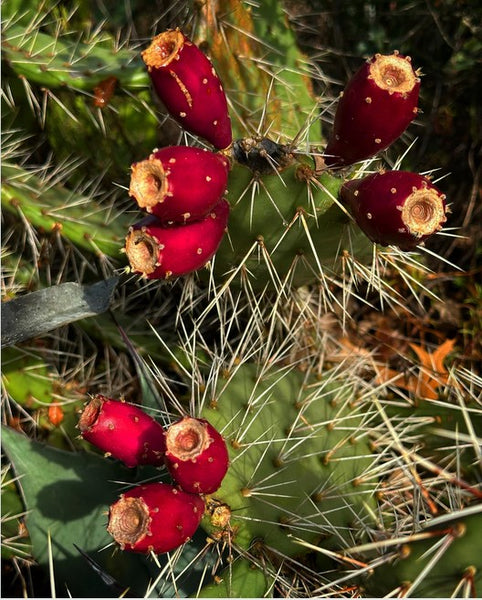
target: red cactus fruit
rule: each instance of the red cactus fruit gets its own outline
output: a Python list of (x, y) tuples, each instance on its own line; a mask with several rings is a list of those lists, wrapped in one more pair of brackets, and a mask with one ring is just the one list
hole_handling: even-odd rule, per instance
[(108, 398), (101, 395), (95, 395), (84, 409), (79, 419), (78, 426), (83, 438), (108, 454), (122, 461), (129, 467), (134, 467), (141, 464), (148, 464), (158, 466), (163, 465), (165, 446), (164, 428), (149, 415), (139, 408), (129, 403)]
[(148, 159), (132, 164), (129, 194), (134, 197), (140, 207), (155, 215), (163, 222), (187, 222), (203, 218), (221, 198), (225, 191), (227, 183), (229, 162), (224, 156), (199, 148), (183, 146), (170, 146), (154, 152)]
[(176, 120), (187, 130), (206, 139), (216, 148), (221, 149), (229, 147), (232, 141), (232, 132), (225, 94), (220, 80), (207, 56), (178, 29), (166, 31), (154, 37), (149, 47), (141, 53), (155, 90), (171, 115)]
[(187, 492), (209, 494), (215, 492), (219, 487), (228, 469), (229, 459), (226, 444), (220, 433), (204, 419), (198, 419), (186, 416), (170, 426), (166, 433), (166, 446), (165, 463), (172, 477), (181, 488)]
[(416, 116), (420, 84), (420, 80), (413, 68), (409, 57), (405, 57), (396, 52), (391, 55), (377, 54), (366, 62), (354, 75), (347, 85), (338, 103), (332, 132), (324, 153), (326, 165), (330, 167), (343, 167), (368, 158), (386, 148), (400, 136)]
[(209, 261), (218, 249), (225, 231), (229, 215), (229, 203), (222, 198), (213, 208), (208, 215), (201, 220), (181, 225), (165, 226), (154, 216), (148, 216), (130, 228), (125, 248), (132, 270), (141, 274), (148, 279), (159, 279), (180, 276), (199, 269)]
[(123, 550), (142, 553), (148, 553), (152, 552), (159, 554), (173, 550), (190, 540), (197, 528), (203, 515), (205, 504), (200, 495), (187, 493), (169, 484), (156, 482), (136, 487), (121, 495), (119, 500), (110, 507), (107, 530)]
[(445, 196), (430, 181), (428, 177), (405, 171), (390, 171), (373, 174), (361, 179), (353, 179), (345, 183), (340, 190), (340, 199), (349, 206), (358, 225), (372, 241), (384, 245), (396, 245), (403, 250), (410, 250), (441, 229), (446, 220), (446, 209)]

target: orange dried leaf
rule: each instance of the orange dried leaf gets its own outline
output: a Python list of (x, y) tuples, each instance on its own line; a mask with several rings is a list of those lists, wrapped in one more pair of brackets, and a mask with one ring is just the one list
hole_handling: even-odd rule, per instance
[(436, 400), (438, 397), (438, 388), (447, 384), (449, 379), (449, 374), (444, 365), (444, 361), (448, 354), (452, 351), (456, 341), (452, 339), (446, 341), (438, 347), (433, 353), (426, 350), (418, 345), (411, 343), (410, 346), (417, 355), (420, 363), (418, 370), (418, 375), (412, 374), (407, 376), (392, 369), (386, 368), (377, 369), (377, 382), (383, 384), (389, 382), (410, 392), (419, 397), (430, 400)]
[(51, 424), (58, 427), (62, 422), (64, 418), (64, 413), (62, 407), (57, 403), (51, 403), (48, 409), (48, 418)]

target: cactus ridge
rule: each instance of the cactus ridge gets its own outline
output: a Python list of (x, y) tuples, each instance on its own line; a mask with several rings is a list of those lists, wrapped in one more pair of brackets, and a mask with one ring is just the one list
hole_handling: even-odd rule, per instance
[(116, 77), (123, 86), (130, 88), (148, 87), (148, 78), (142, 67), (142, 62), (137, 51), (123, 43), (119, 48), (115, 39), (104, 33), (94, 31), (91, 35), (85, 34), (79, 41), (67, 33), (63, 34), (57, 30), (52, 34), (39, 31), (43, 20), (48, 22), (49, 12), (33, 16), (29, 24), (19, 23), (20, 17), (13, 16), (3, 23), (2, 48), (9, 63), (17, 74), (31, 82), (50, 89), (65, 86), (78, 90), (93, 91), (94, 87), (107, 78), (112, 76)]
[[(118, 258), (126, 228), (131, 218), (120, 214), (111, 214), (102, 206), (94, 201), (89, 195), (73, 192), (58, 183), (65, 175), (45, 168), (42, 176), (41, 172), (29, 171), (15, 164), (3, 164), (2, 169), (3, 178), (2, 191), (2, 205), (4, 210), (16, 214), (23, 214), (22, 221), (33, 227), (40, 228), (46, 231), (59, 231), (63, 237), (71, 241), (80, 248), (95, 254), (106, 261)], [(87, 205), (90, 211), (84, 210)]]

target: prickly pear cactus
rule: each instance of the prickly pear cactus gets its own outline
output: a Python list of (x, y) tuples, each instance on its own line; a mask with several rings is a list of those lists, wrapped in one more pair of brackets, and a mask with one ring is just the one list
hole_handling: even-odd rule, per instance
[(77, 90), (92, 91), (96, 85), (110, 77), (115, 77), (126, 87), (146, 87), (147, 76), (139, 67), (140, 57), (135, 50), (117, 45), (115, 39), (103, 32), (88, 32), (81, 40), (72, 40), (67, 27), (69, 18), (58, 13), (57, 30), (41, 31), (42, 26), (49, 30), (51, 14), (47, 3), (40, 7), (40, 12), (32, 7), (27, 8), (10, 3), (11, 9), (6, 5), (2, 15), (4, 20), (2, 47), (8, 62), (21, 77), (32, 83), (38, 83), (49, 90), (64, 86)]
[[(100, 259), (119, 258), (119, 245), (124, 236), (127, 219), (119, 214), (119, 219), (112, 219), (105, 209), (93, 207), (92, 199), (88, 194), (74, 193), (54, 180), (50, 180), (48, 173), (41, 177), (14, 164), (4, 164), (2, 168), (3, 181), (2, 194), (5, 210), (14, 215), (20, 215), (32, 225), (47, 231), (58, 231), (80, 248), (97, 255)], [(87, 205), (91, 210), (86, 210)]]
[(223, 433), (230, 449), (230, 467), (220, 489), (210, 496), (205, 524), (215, 539), (229, 533), (232, 543), (247, 550), (252, 545), (292, 557), (304, 552), (299, 540), (320, 543), (327, 548), (340, 548), (350, 540), (365, 538), (364, 529), (370, 524), (376, 505), (374, 494), (377, 482), (367, 436), (367, 407), (356, 402), (356, 388), (349, 382), (341, 381), (327, 373), (319, 380), (311, 374), (287, 367), (260, 372), (254, 364), (242, 364), (219, 381), (217, 389), (202, 414)]
[[(441, 302), (421, 319), (413, 315), (445, 290), (437, 273), (428, 271), (426, 257), (436, 258), (421, 241), (439, 230), (445, 219), (444, 183), (426, 177), (433, 165), (422, 163), (413, 216), (422, 226), (407, 233), (402, 216), (409, 193), (388, 177), (392, 213), (372, 213), (385, 203), (364, 190), (377, 172), (400, 173), (417, 160), (413, 149), (398, 157), (380, 133), (380, 119), (390, 114), (390, 96), (405, 106), (401, 125), (393, 122), (392, 139), (416, 117), (419, 125), (433, 113), (417, 109), (418, 87), (436, 75), (428, 54), (408, 59), (386, 45), (391, 35), (370, 36), (346, 55), (362, 75), (338, 114), (332, 85), (342, 85), (339, 71), (333, 79), (328, 50), (315, 49), (318, 61), (300, 51), (294, 32), (310, 13), (312, 31), (328, 18), (315, 2), (218, 0), (149, 3), (135, 0), (130, 14), (117, 2), (108, 21), (99, 21), (105, 5), (68, 7), (64, 3), (11, 1), (2, 6), (2, 49), (5, 68), (2, 98), (4, 136), (2, 169), (3, 301), (75, 282), (79, 289), (103, 279), (116, 281), (108, 311), (75, 321), (68, 297), (66, 324), (54, 330), (47, 321), (41, 335), (25, 333), (24, 341), (3, 352), (2, 443), (11, 467), (3, 472), (4, 557), (25, 577), (19, 595), (123, 596), (128, 592), (147, 597), (300, 597), (432, 594), (476, 596), (482, 570), (476, 532), (480, 524), (480, 379), (463, 353), (462, 339), (475, 346), (476, 300), (461, 330), (461, 319), (447, 347), (432, 321), (436, 312), (451, 312)], [(195, 496), (207, 508), (197, 532), (198, 515), (186, 535), (148, 555), (123, 552), (106, 531), (106, 514), (126, 488), (175, 480), (176, 466), (151, 463), (129, 468), (78, 436), (78, 411), (96, 394), (129, 401), (163, 429), (187, 416), (205, 419), (223, 435), (231, 459), (219, 489)], [(180, 215), (159, 209), (158, 251), (169, 247), (170, 268), (145, 241), (149, 227), (136, 224), (144, 208), (128, 183), (135, 164), (143, 164), (170, 147), (163, 172), (181, 155), (214, 153), (229, 169), (228, 179), (199, 170), (199, 190), (218, 185), (212, 205), (203, 197), (189, 227), (191, 171), (170, 171), (171, 182), (186, 201)], [(199, 47), (198, 60), (208, 87), (221, 82), (216, 107), (175, 118), (152, 83), (143, 56), (151, 38), (166, 30), (181, 31)], [(346, 127), (359, 103), (377, 126), (375, 137), (362, 144), (364, 153), (342, 156), (367, 121)], [(137, 255), (151, 262), (157, 279), (139, 276), (123, 250), (130, 230)], [(395, 307), (406, 321), (403, 342), (382, 319), (393, 320), (393, 312), (374, 319), (370, 304)], [(52, 580), (31, 590), (26, 560), (34, 559)], [(206, 116), (224, 124), (221, 140), (195, 125)], [(379, 92), (367, 74), (369, 64), (388, 64)], [(408, 342), (425, 336), (445, 351), (423, 354)], [(411, 7), (391, 7), (385, 21), (411, 15)], [(424, 192), (432, 189), (444, 214), (434, 214)], [(453, 43), (460, 61), (475, 51), (462, 44), (462, 37)], [(408, 102), (395, 95), (404, 90), (403, 72), (414, 85)], [(161, 188), (162, 178), (148, 173), (150, 190)], [(379, 224), (389, 220), (391, 236), (378, 236)], [(213, 223), (220, 200), (227, 220)], [(207, 246), (204, 218), (216, 233)], [(403, 151), (417, 124), (396, 145)], [(125, 426), (131, 442), (136, 446), (136, 428)], [(194, 96), (181, 86), (184, 101)], [(356, 2), (346, 12), (358, 15)]]
[[(340, 188), (347, 179), (361, 178), (369, 172), (365, 163), (356, 171), (329, 171), (320, 133), (319, 115), (323, 109), (304, 68), (304, 57), (296, 48), (291, 30), (280, 25), (265, 27), (267, 9), (279, 11), (279, 3), (268, 3), (256, 10), (247, 10), (243, 3), (215, 1), (199, 13), (196, 25), (190, 31), (191, 42), (177, 30), (160, 34), (143, 54), (154, 87), (167, 104), (172, 118), (182, 124), (186, 114), (184, 104), (196, 104), (207, 83), (197, 85), (197, 70), (183, 60), (183, 48), (190, 53), (195, 43), (207, 53), (222, 84), (218, 91), (227, 96), (234, 141), (229, 147), (214, 144), (232, 163), (227, 192), (231, 210), (227, 233), (209, 267), (210, 287), (218, 287), (220, 292), (241, 287), (259, 293), (265, 290), (287, 293), (301, 285), (314, 284), (321, 286), (326, 304), (338, 303), (332, 291), (340, 289), (345, 300), (352, 294), (359, 281), (367, 281), (383, 298), (396, 303), (398, 299), (384, 280), (382, 272), (387, 268), (403, 271), (407, 260), (396, 247), (384, 249), (370, 242), (370, 235), (353, 216), (340, 195)], [(368, 69), (362, 69), (350, 91), (352, 117), (361, 121), (369, 104), (376, 127), (382, 129), (389, 119), (389, 105), (404, 107), (403, 123), (381, 145), (376, 140), (354, 139), (347, 146), (362, 145), (364, 159), (369, 159), (400, 135), (417, 113), (419, 79), (409, 60), (395, 52), (387, 57), (376, 56), (377, 81)], [(177, 81), (172, 93), (157, 82), (165, 68), (168, 82)], [(434, 234), (446, 217), (442, 214), (435, 224), (421, 228)], [(265, 71), (255, 67), (257, 59), (269, 62)], [(415, 233), (414, 246), (426, 239)], [(206, 284), (207, 274), (200, 270), (199, 279)], [(359, 138), (370, 135), (361, 126)], [(380, 100), (384, 110), (377, 110), (375, 105)], [(238, 52), (242, 46), (250, 60)], [(404, 102), (408, 87), (411, 99)], [(424, 221), (428, 218), (424, 213), (419, 219)], [(219, 126), (220, 117), (212, 122)], [(253, 89), (248, 90), (248, 77)], [(291, 51), (283, 52), (291, 44)], [(209, 132), (203, 136), (209, 141)]]
[[(227, 279), (238, 285), (244, 275), (249, 274), (254, 289), (263, 289), (267, 284), (273, 289), (279, 289), (284, 286), (295, 287), (332, 278), (342, 272), (346, 263), (357, 259), (363, 262), (371, 260), (372, 246), (365, 236), (353, 223), (348, 213), (340, 208), (337, 198), (342, 180), (326, 173), (317, 177), (312, 161), (294, 159), (289, 149), (281, 148), (281, 158), (293, 163), (279, 173), (276, 169), (277, 156), (267, 158), (263, 176), (257, 174), (258, 149), (264, 145), (262, 140), (248, 151), (250, 166), (235, 165), (231, 171), (228, 197), (232, 205), (228, 233), (216, 255), (214, 270), (217, 277)], [(280, 147), (273, 144), (276, 150)]]

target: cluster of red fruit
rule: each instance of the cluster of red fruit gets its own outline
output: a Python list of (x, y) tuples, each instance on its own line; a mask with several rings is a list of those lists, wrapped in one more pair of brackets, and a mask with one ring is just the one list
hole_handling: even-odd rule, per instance
[[(230, 165), (229, 160), (221, 153), (188, 146), (171, 146), (153, 152), (147, 159), (133, 164), (129, 192), (140, 207), (150, 214), (130, 228), (125, 248), (132, 270), (150, 279), (165, 279), (182, 275), (200, 269), (210, 260), (220, 245), (229, 218), (229, 204), (224, 198)], [(232, 132), (225, 93), (209, 59), (177, 28), (164, 32), (154, 37), (150, 45), (142, 54), (155, 90), (169, 112), (187, 131), (202, 137), (218, 150), (227, 149), (232, 143)]]
[[(325, 164), (332, 169), (342, 168), (371, 157), (390, 146), (406, 129), (418, 113), (418, 103), (420, 80), (409, 58), (395, 52), (391, 55), (377, 54), (369, 60), (356, 72), (347, 85), (338, 103), (332, 131), (325, 150)], [(357, 224), (372, 241), (384, 245), (397, 245), (403, 250), (410, 250), (441, 229), (446, 219), (445, 195), (433, 185), (428, 177), (405, 171), (387, 171), (373, 174), (361, 179), (352, 179), (341, 187), (340, 198), (349, 208)]]
[(129, 467), (143, 465), (166, 466), (173, 480), (173, 484), (157, 482), (140, 485), (122, 494), (117, 502), (110, 506), (109, 513), (108, 531), (123, 550), (144, 553), (154, 552), (158, 554), (170, 551), (189, 541), (199, 525), (205, 509), (204, 495), (213, 493), (219, 488), (229, 466), (229, 460), (226, 444), (220, 433), (204, 419), (185, 416), (165, 429), (154, 419), (137, 406), (96, 394), (85, 407), (80, 417), (78, 426), (83, 438), (102, 450), (109, 456), (119, 459)]
[[(232, 145), (232, 132), (226, 97), (220, 80), (207, 56), (179, 30), (175, 29), (156, 35), (142, 55), (155, 90), (170, 114), (186, 130), (203, 138), (215, 148), (215, 152), (192, 147), (177, 146), (155, 151), (148, 158), (133, 165), (129, 193), (149, 215), (131, 228), (126, 240), (126, 250), (132, 270), (148, 278), (168, 278), (185, 274), (203, 267), (219, 248), (229, 218), (229, 203), (223, 198), (227, 185), (231, 158), (237, 158)], [(409, 58), (395, 52), (390, 55), (377, 54), (363, 64), (350, 80), (339, 100), (331, 133), (324, 152), (324, 167), (336, 171), (371, 157), (390, 146), (406, 129), (418, 113), (420, 79)], [(373, 242), (383, 245), (395, 245), (404, 250), (410, 250), (441, 229), (446, 220), (445, 195), (433, 185), (427, 176), (405, 171), (382, 171), (364, 178), (348, 180), (341, 188), (340, 199), (349, 209), (356, 223)]]

